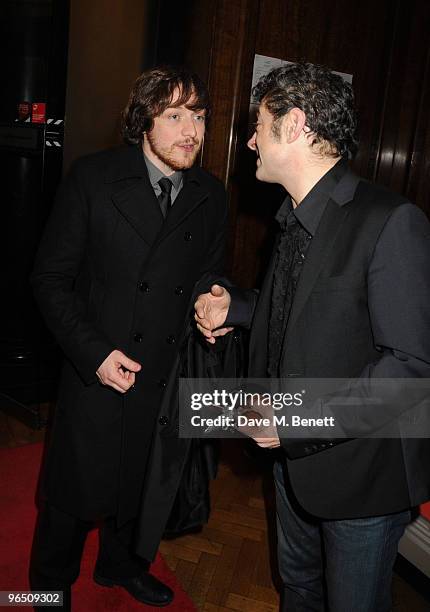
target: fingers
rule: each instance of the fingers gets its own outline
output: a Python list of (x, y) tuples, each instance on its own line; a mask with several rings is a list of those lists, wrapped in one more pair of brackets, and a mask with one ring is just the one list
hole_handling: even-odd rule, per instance
[(140, 371), (141, 367), (141, 364), (133, 360), (120, 351), (116, 351), (117, 355), (114, 357), (116, 357), (116, 361), (127, 370), (131, 371), (132, 372), (136, 372)]
[(223, 287), (216, 284), (213, 284), (211, 288), (211, 294), (216, 297), (220, 297), (224, 294), (225, 290)]
[(208, 343), (214, 344), (216, 340), (216, 337), (224, 336), (226, 334), (230, 332), (235, 328), (231, 327), (227, 328), (222, 328), (212, 332), (206, 328), (204, 328), (201, 324), (197, 323), (197, 328), (202, 334), (205, 338)]
[(276, 448), (280, 446), (280, 442), (279, 438), (257, 438), (253, 437), (254, 441), (262, 448)]
[(206, 318), (200, 318), (196, 313), (194, 317), (194, 318), (200, 331), (205, 335), (212, 334), (212, 331), (215, 327), (213, 323), (210, 319)]
[(222, 328), (215, 330), (212, 332), (212, 336), (216, 337), (221, 336), (223, 336), (232, 331), (233, 331), (234, 328), (232, 327), (225, 327), (227, 328)]
[(206, 315), (206, 309), (208, 305), (208, 301), (206, 296), (210, 294), (203, 294), (198, 298), (194, 305), (195, 311), (196, 313), (195, 318), (204, 319)]
[(122, 394), (127, 393), (125, 392), (129, 389), (124, 389), (118, 385), (111, 381), (106, 383), (105, 382), (105, 386), (108, 386), (120, 393)]
[(201, 323), (197, 322), (197, 328), (207, 339), (212, 337), (213, 336), (213, 332), (208, 329), (204, 327), (203, 327)]
[(135, 373), (127, 370), (122, 372), (125, 380), (130, 383), (130, 387), (134, 385), (135, 383)]
[(129, 390), (134, 383), (134, 373), (130, 373), (130, 377), (126, 378), (125, 373), (120, 370), (111, 370), (102, 378), (102, 382), (105, 386), (109, 386), (119, 392), (124, 393)]
[(208, 329), (212, 329), (219, 326), (225, 321), (230, 303), (231, 300), (230, 295), (226, 289), (218, 285), (213, 285), (210, 292), (199, 296), (194, 305), (195, 311), (195, 319), (204, 327)]
[(96, 373), (101, 383), (112, 388), (121, 393), (128, 391), (135, 383), (135, 373), (141, 369), (141, 365), (128, 357), (118, 350), (115, 350), (108, 356), (99, 368)]

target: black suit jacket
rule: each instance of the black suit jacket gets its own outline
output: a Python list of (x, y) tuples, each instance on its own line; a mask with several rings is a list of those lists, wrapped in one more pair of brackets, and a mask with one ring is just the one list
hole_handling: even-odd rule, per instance
[[(430, 226), (423, 212), (403, 198), (362, 180), (347, 170), (335, 187), (311, 244), (297, 288), (283, 344), (280, 371), (282, 377), (332, 378), (371, 377), (377, 378), (430, 377)], [(430, 442), (426, 439), (356, 439), (322, 451), (318, 444), (308, 446), (308, 455), (294, 460), (286, 459), (291, 487), (301, 505), (311, 514), (330, 519), (375, 515), (393, 512), (418, 504), (430, 497)], [(274, 262), (272, 258), (254, 313), (250, 343), (250, 377), (267, 377), (267, 337)], [(251, 318), (256, 299), (255, 295), (242, 293), (237, 301), (231, 318), (244, 323)], [(287, 448), (291, 440), (282, 439)]]
[[(169, 425), (164, 419), (158, 424), (166, 383), (177, 356), (192, 294), (198, 280), (209, 271), (216, 273), (222, 266), (227, 214), (224, 188), (220, 182), (199, 167), (184, 172), (184, 184), (165, 223), (149, 179), (140, 147), (125, 146), (86, 157), (76, 162), (61, 187), (40, 247), (32, 278), (35, 293), (48, 325), (63, 349), (66, 359), (61, 380), (55, 420), (46, 473), (46, 492), (51, 503), (71, 514), (89, 520), (116, 513), (120, 524), (137, 515), (153, 432)], [(98, 383), (95, 371), (113, 349), (119, 349), (143, 365), (137, 375), (135, 387), (124, 395)]]

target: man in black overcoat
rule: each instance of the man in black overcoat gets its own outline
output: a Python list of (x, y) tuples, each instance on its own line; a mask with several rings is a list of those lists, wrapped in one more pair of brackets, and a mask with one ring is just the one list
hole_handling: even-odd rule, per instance
[[(168, 416), (160, 411), (169, 375), (176, 361), (195, 284), (209, 272), (216, 274), (222, 266), (227, 215), (223, 184), (202, 169), (193, 165), (202, 146), (209, 104), (207, 88), (196, 75), (182, 69), (156, 68), (141, 75), (134, 85), (123, 118), (124, 146), (76, 160), (61, 187), (38, 252), (32, 279), (35, 294), (48, 325), (63, 350), (65, 358), (43, 483), (47, 503), (42, 507), (36, 528), (30, 574), (33, 590), (62, 589), (69, 607), (70, 585), (76, 580), (87, 531), (97, 521), (101, 521), (100, 546), (94, 577), (99, 584), (124, 586), (138, 601), (153, 605), (167, 605), (173, 597), (171, 590), (148, 573), (146, 562), (135, 554), (135, 531), (148, 465), (153, 434), (169, 426)], [(145, 551), (145, 530), (161, 534), (164, 528), (154, 516), (150, 525), (139, 525), (139, 549)]]
[[(292, 438), (290, 430), (273, 427), (263, 436), (258, 431), (251, 435), (263, 448), (281, 447), (280, 460), (274, 464), (277, 501), (279, 567), (284, 586), (284, 611), (387, 612), (391, 609), (391, 575), (399, 541), (411, 516), (411, 509), (430, 498), (430, 443), (425, 431), (414, 430), (420, 439), (405, 437), (398, 417), (407, 406), (396, 394), (406, 379), (416, 379), (414, 390), (430, 376), (430, 225), (424, 213), (403, 197), (359, 178), (350, 171), (347, 160), (355, 148), (355, 117), (352, 87), (326, 68), (309, 64), (291, 64), (271, 72), (259, 82), (255, 92), (260, 102), (256, 131), (247, 145), (257, 153), (257, 179), (282, 184), (289, 194), (277, 214), (280, 229), (260, 295), (251, 290), (228, 289), (216, 285), (196, 302), (196, 318), (209, 343), (225, 333), (224, 324), (251, 326), (249, 376), (257, 378), (282, 378), (284, 386), (295, 379), (349, 379), (355, 405), (332, 411), (344, 436), (322, 439), (316, 426), (303, 427), (303, 439)], [(378, 397), (368, 392), (378, 379), (388, 379), (380, 399), (392, 398), (383, 411), (380, 405), (367, 402)], [(374, 434), (391, 414), (390, 435), (378, 440)], [(306, 412), (296, 407), (295, 415), (306, 416)]]

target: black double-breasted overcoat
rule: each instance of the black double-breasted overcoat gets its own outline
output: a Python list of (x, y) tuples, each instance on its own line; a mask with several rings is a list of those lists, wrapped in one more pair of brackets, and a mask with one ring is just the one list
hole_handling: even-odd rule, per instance
[[(160, 413), (166, 382), (176, 359), (196, 283), (208, 272), (218, 274), (222, 265), (227, 214), (224, 188), (220, 182), (199, 167), (184, 171), (184, 185), (165, 221), (149, 181), (141, 147), (125, 146), (83, 158), (75, 163), (61, 187), (38, 253), (32, 279), (35, 294), (48, 325), (61, 346), (66, 358), (61, 378), (54, 425), (47, 461), (44, 488), (50, 503), (84, 520), (93, 520), (113, 514), (120, 525), (137, 515), (147, 469), (147, 461), (154, 431), (169, 427), (168, 416)], [(119, 349), (142, 365), (134, 387), (123, 395), (97, 382), (96, 370), (113, 349)]]

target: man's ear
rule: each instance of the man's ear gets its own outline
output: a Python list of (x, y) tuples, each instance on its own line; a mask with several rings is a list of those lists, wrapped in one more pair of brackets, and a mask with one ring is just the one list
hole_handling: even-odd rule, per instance
[(301, 134), (304, 127), (306, 123), (306, 115), (301, 109), (294, 107), (285, 115), (283, 122), (283, 128), (284, 136), (287, 142), (291, 143), (297, 140)]

